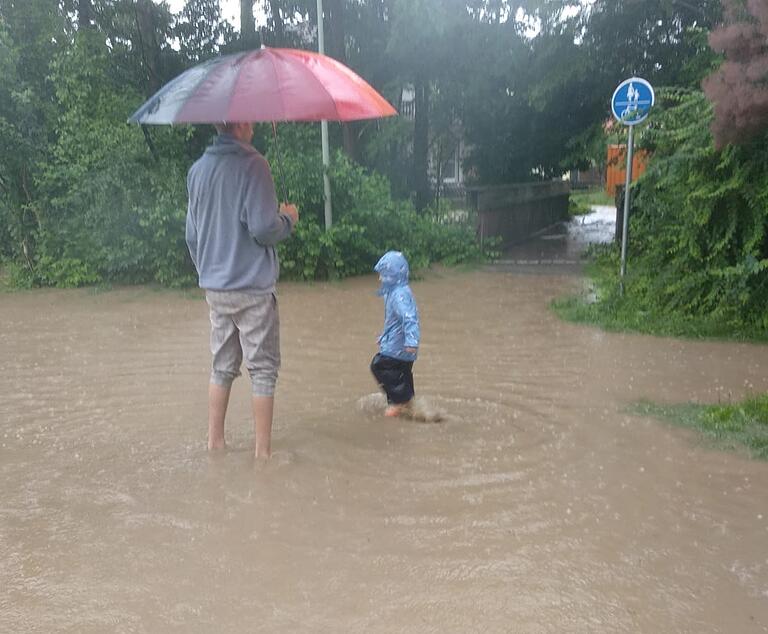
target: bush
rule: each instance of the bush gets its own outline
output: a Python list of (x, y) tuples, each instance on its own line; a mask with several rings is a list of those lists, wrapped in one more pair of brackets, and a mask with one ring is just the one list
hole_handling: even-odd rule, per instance
[[(329, 231), (324, 231), (323, 198), (310, 195), (311, 189), (300, 190), (299, 199), (304, 201), (301, 220), (292, 239), (280, 245), (282, 270), (286, 277), (297, 279), (317, 279), (338, 278), (370, 272), (374, 264), (385, 251), (392, 249), (401, 250), (414, 268), (423, 268), (437, 261), (449, 264), (479, 260), (492, 254), (481, 252), (470, 223), (444, 224), (433, 214), (418, 214), (410, 202), (394, 200), (390, 195), (389, 184), (382, 176), (368, 173), (339, 153), (334, 158), (331, 174), (334, 221)], [(315, 170), (316, 186), (321, 191), (322, 172)], [(292, 169), (286, 169), (288, 181), (295, 176)], [(312, 153), (298, 152), (303, 158)]]
[[(138, 283), (155, 282), (168, 286), (192, 285), (197, 280), (185, 245), (186, 171), (200, 153), (201, 130), (184, 127), (153, 127), (154, 150), (151, 154), (140, 129), (123, 123), (142, 96), (110, 74), (109, 56), (102, 40), (82, 32), (55, 60), (50, 77), (56, 94), (57, 134), (48, 157), (40, 161), (35, 200), (27, 206), (34, 210), (35, 224), (25, 230), (25, 242), (0, 232), (0, 258), (4, 258), (10, 282), (18, 286), (50, 286), (67, 287), (108, 282)], [(280, 245), (283, 276), (301, 280), (339, 278), (370, 271), (380, 255), (389, 248), (402, 250), (416, 269), (437, 260), (453, 263), (482, 258), (471, 225), (444, 225), (434, 215), (418, 215), (409, 202), (393, 200), (387, 179), (367, 172), (339, 153), (333, 159), (332, 174), (334, 221), (331, 230), (324, 231), (322, 168), (318, 125), (288, 124), (280, 126), (281, 164), (269, 126), (259, 126), (256, 136), (266, 147), (280, 199), (286, 196), (300, 207), (301, 220), (292, 239)], [(1, 218), (19, 218), (14, 227), (22, 222), (24, 213), (3, 205)]]
[(764, 133), (749, 144), (716, 150), (707, 124), (713, 113), (703, 94), (697, 91), (667, 89), (659, 92), (660, 110), (654, 114), (651, 126), (646, 130), (642, 143), (653, 155), (646, 171), (633, 189), (627, 278), (623, 296), (618, 288), (619, 255), (614, 247), (603, 250), (592, 270), (598, 301), (587, 305), (574, 300), (556, 305), (562, 315), (608, 326), (665, 334), (765, 339), (768, 334), (768, 137)]
[(133, 283), (155, 281), (169, 285), (189, 283), (194, 279), (185, 251), (184, 236), (186, 159), (183, 153), (186, 129), (153, 129), (156, 145), (162, 151), (153, 158), (139, 129), (125, 124), (131, 108), (142, 99), (135, 91), (122, 85), (110, 74), (109, 59), (103, 43), (89, 33), (81, 33), (69, 48), (54, 61), (51, 78), (57, 99), (57, 136), (49, 157), (40, 164), (36, 181), (38, 196), (30, 206), (34, 208), (37, 227), (28, 233), (28, 249), (23, 258), (18, 253), (14, 259), (19, 266), (11, 268), (11, 279), (16, 284), (68, 287), (112, 281)]
[(768, 329), (768, 174), (768, 136), (764, 133), (747, 145), (716, 150), (706, 122), (712, 117), (712, 109), (701, 92), (668, 89), (660, 94), (664, 108), (649, 131), (645, 143), (653, 153), (653, 159), (638, 186), (632, 213), (632, 251), (636, 273), (634, 287), (651, 309), (683, 315), (706, 316), (735, 324), (745, 324)]

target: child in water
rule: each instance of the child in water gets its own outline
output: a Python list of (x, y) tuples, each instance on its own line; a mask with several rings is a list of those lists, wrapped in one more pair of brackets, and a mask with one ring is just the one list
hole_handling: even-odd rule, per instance
[(412, 368), (417, 356), (420, 339), (419, 314), (414, 297), (408, 284), (409, 266), (403, 254), (397, 251), (390, 251), (383, 255), (374, 268), (378, 274), (381, 284), (377, 294), (384, 298), (385, 310), (384, 328), (378, 339), (379, 351), (374, 357), (370, 366), (375, 379), (386, 394), (388, 405), (384, 416), (393, 417), (398, 416), (410, 410), (414, 392)]

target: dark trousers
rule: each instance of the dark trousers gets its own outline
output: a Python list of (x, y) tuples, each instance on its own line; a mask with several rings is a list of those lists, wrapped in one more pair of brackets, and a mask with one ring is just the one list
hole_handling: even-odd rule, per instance
[(412, 373), (413, 362), (400, 360), (377, 353), (371, 363), (370, 368), (376, 380), (385, 393), (389, 404), (401, 404), (410, 401), (415, 394)]

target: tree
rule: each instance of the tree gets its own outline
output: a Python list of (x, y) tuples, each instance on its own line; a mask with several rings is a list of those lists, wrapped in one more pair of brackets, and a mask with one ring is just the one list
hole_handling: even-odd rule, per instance
[(240, 0), (240, 44), (241, 50), (249, 50), (258, 47), (258, 39), (256, 33), (253, 12), (253, 8), (254, 0)]
[(270, 17), (269, 21), (272, 32), (272, 40), (271, 44), (275, 46), (283, 46), (286, 44), (285, 35), (285, 25), (282, 14), (279, 0), (268, 0), (268, 5), (270, 13)]
[(34, 259), (39, 228), (40, 201), (37, 180), (40, 166), (49, 158), (50, 142), (55, 116), (53, 90), (48, 80), (50, 61), (58, 54), (67, 38), (68, 25), (55, 0), (4, 0), (0, 5), (0, 75), (3, 79), (0, 89), (0, 258), (9, 258), (30, 268)]
[(386, 52), (390, 61), (399, 71), (397, 78), (402, 85), (409, 83), (413, 85), (415, 93), (415, 115), (413, 141), (412, 189), (415, 193), (415, 203), (418, 210), (423, 210), (433, 198), (428, 173), (429, 165), (430, 113), (435, 106), (434, 95), (443, 94), (442, 86), (446, 94), (459, 94), (447, 88), (453, 83), (467, 81), (467, 77), (461, 75), (461, 53), (457, 51), (457, 45), (470, 25), (471, 19), (465, 3), (458, 0), (396, 0), (390, 8), (391, 30)]
[[(91, 0), (93, 9), (92, 29), (95, 34), (92, 43), (106, 43), (109, 48), (111, 75), (130, 86), (140, 86), (142, 94), (149, 95), (180, 71), (179, 54), (172, 45), (172, 32), (173, 17), (166, 3), (158, 4), (151, 0)], [(64, 0), (64, 9), (69, 0)]]
[(602, 134), (600, 125), (608, 115), (608, 102), (613, 89), (621, 80), (634, 74), (642, 75), (656, 85), (696, 86), (711, 67), (712, 55), (706, 44), (705, 33), (718, 17), (720, 8), (718, 0), (702, 0), (696, 4), (674, 0), (597, 0), (590, 4), (567, 1), (529, 0), (525, 2), (477, 2), (472, 14), (479, 23), (473, 46), (477, 52), (466, 57), (474, 62), (474, 71), (466, 70), (468, 81), (465, 116), (469, 140), (476, 150), (470, 161), (484, 183), (552, 177), (585, 161), (594, 142), (587, 130)]
[(93, 8), (91, 0), (78, 0), (78, 28), (89, 28), (92, 26), (93, 12)]
[(210, 58), (220, 53), (223, 47), (234, 40), (234, 30), (231, 24), (222, 18), (219, 0), (187, 0), (180, 14), (176, 17), (173, 29), (173, 35), (179, 40), (179, 51), (184, 65), (195, 64)]
[(717, 146), (722, 147), (728, 143), (737, 143), (749, 140), (758, 132), (768, 127), (768, 5), (758, 0), (739, 1), (735, 0), (725, 0), (727, 23), (714, 30), (710, 36), (710, 44), (714, 50), (725, 55), (725, 62), (703, 82), (703, 86), (708, 98), (713, 102), (715, 115), (712, 125), (712, 130)]
[(146, 72), (147, 95), (153, 94), (163, 85), (165, 76), (162, 69), (162, 48), (167, 30), (167, 21), (164, 25), (160, 18), (160, 10), (152, 0), (136, 0), (134, 7), (136, 37), (134, 42), (143, 62), (142, 66)]
[[(181, 272), (183, 267), (158, 260), (156, 252), (177, 253), (169, 237), (180, 216), (184, 169), (208, 140), (211, 128), (152, 128), (157, 157), (149, 155), (139, 130), (123, 126), (124, 118), (148, 95), (188, 67), (220, 53), (268, 45), (311, 47), (317, 18), (315, 0), (258, 0), (268, 22), (257, 38), (253, 0), (241, 0), (241, 34), (221, 19), (220, 0), (188, 0), (179, 14), (172, 14), (167, 3), (150, 0), (0, 0), (0, 70), (6, 80), (0, 88), (0, 257), (38, 268), (38, 279), (57, 284), (99, 275), (145, 278), (160, 270)], [(715, 55), (706, 42), (706, 30), (720, 17), (718, 0), (595, 0), (588, 4), (578, 0), (324, 0), (327, 53), (351, 66), (397, 105), (406, 86), (416, 89), (416, 116), (331, 127), (334, 143), (388, 176), (394, 193), (413, 198), (421, 210), (431, 202), (430, 160), (450, 154), (461, 130), (475, 150), (464, 169), (486, 183), (552, 177), (594, 155), (611, 91), (628, 73), (643, 74), (656, 84), (696, 86), (711, 69)], [(761, 4), (752, 2), (745, 23), (762, 29)], [(322, 199), (313, 183), (297, 185), (307, 200)], [(182, 183), (179, 190), (161, 186), (157, 173)], [(112, 217), (101, 213), (110, 200), (117, 201)], [(729, 62), (736, 62), (735, 52), (723, 47)], [(339, 186), (333, 196), (345, 199)], [(122, 165), (109, 161), (119, 154)]]

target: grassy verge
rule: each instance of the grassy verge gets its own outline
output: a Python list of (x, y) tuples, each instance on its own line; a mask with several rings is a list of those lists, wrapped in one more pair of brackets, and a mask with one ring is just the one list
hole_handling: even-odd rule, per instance
[(653, 306), (649, 306), (641, 300), (642, 294), (633, 292), (635, 281), (630, 272), (626, 281), (626, 293), (622, 296), (619, 291), (618, 275), (619, 265), (618, 256), (605, 251), (586, 267), (587, 284), (583, 292), (577, 295), (560, 298), (553, 301), (550, 307), (562, 320), (592, 325), (611, 331), (622, 332), (633, 332), (661, 336), (739, 341), (768, 342), (768, 331), (755, 325), (725, 320), (709, 316), (690, 316), (662, 311)]
[(613, 206), (616, 202), (601, 188), (596, 189), (578, 190), (572, 190), (570, 196), (570, 200), (580, 204), (588, 206), (595, 205), (602, 205)]
[(614, 201), (601, 189), (590, 189), (588, 190), (572, 190), (569, 199), (569, 212), (572, 217), (584, 215), (591, 213), (593, 205), (613, 205)]
[(12, 290), (10, 277), (7, 270), (0, 261), (0, 292), (7, 292)]
[(751, 457), (768, 461), (768, 394), (764, 394), (736, 403), (713, 405), (685, 404), (666, 406), (644, 401), (636, 404), (631, 408), (632, 413), (654, 417), (678, 426), (694, 429), (711, 445), (719, 448), (747, 452)]

